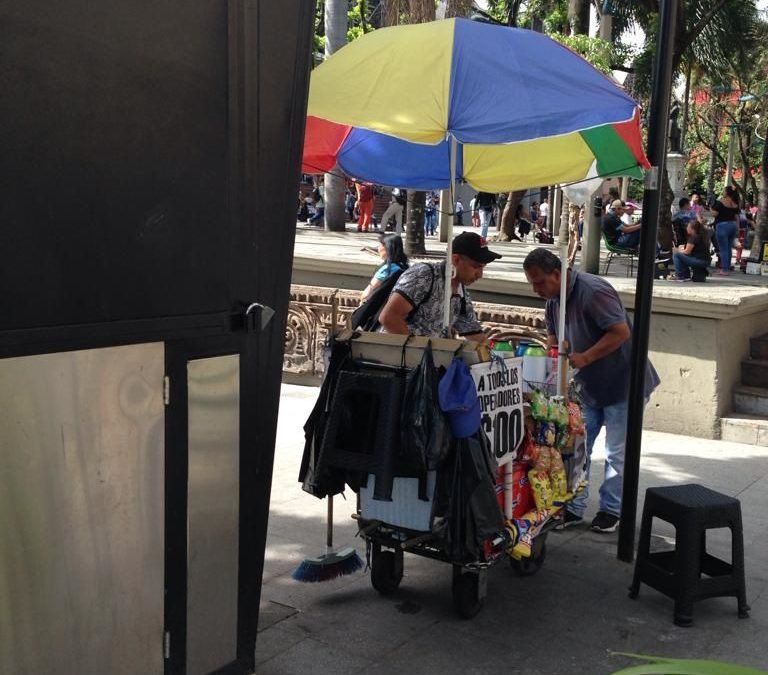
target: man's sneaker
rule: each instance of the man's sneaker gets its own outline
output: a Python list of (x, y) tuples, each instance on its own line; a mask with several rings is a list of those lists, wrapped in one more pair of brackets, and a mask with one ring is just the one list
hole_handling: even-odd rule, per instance
[(571, 512), (566, 510), (563, 517), (562, 521), (556, 526), (556, 529), (564, 529), (571, 526), (576, 525), (583, 523), (583, 518)]
[(609, 533), (614, 532), (617, 528), (619, 521), (618, 517), (603, 511), (599, 511), (593, 520), (590, 528), (594, 531), (602, 533)]

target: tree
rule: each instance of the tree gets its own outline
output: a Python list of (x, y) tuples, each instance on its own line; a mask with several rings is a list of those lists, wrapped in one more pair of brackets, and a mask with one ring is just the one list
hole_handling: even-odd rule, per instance
[[(406, 216), (407, 224), (405, 248), (408, 255), (417, 255), (426, 253), (425, 243), (424, 220), (426, 193), (422, 191), (408, 190)], [(435, 20), (435, 0), (409, 0), (409, 23), (425, 23)]]
[[(345, 180), (337, 166), (332, 171), (326, 174), (324, 179), (325, 223), (327, 229), (331, 231), (345, 231)], [(337, 51), (345, 45), (347, 40), (348, 20), (348, 4), (346, 0), (325, 0), (324, 24), (325, 28), (325, 54), (326, 58)]]
[[(666, 37), (672, 40), (674, 47), (672, 59), (673, 72), (676, 76), (687, 61), (698, 64), (705, 72), (715, 73), (727, 66), (730, 50), (742, 39), (745, 28), (754, 24), (757, 18), (754, 0), (680, 0), (675, 35)], [(614, 27), (614, 35), (619, 35), (634, 22), (642, 27), (646, 36), (644, 48), (634, 62), (633, 94), (638, 98), (646, 99), (650, 96), (652, 63), (656, 49), (659, 0), (625, 0), (612, 3)], [(670, 249), (672, 244), (671, 207), (673, 196), (668, 176), (665, 170), (662, 186), (659, 227), (659, 241), (663, 249)]]
[(400, 24), (400, 0), (382, 0), (381, 4), (382, 14), (382, 27), (386, 27)]
[(472, 0), (448, 0), (445, 15), (446, 18), (459, 17), (467, 17), (472, 10), (473, 2)]
[(568, 9), (568, 20), (570, 28), (571, 35), (588, 34), (589, 26), (589, 3), (585, 0), (569, 0)]
[(761, 167), (761, 176), (759, 192), (759, 206), (757, 230), (752, 249), (752, 256), (757, 257), (758, 250), (761, 240), (768, 240), (768, 130), (762, 140)]

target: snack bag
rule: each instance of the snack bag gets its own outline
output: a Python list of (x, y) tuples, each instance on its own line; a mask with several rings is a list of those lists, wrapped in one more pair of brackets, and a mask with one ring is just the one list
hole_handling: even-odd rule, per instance
[(555, 424), (547, 421), (540, 424), (537, 440), (538, 444), (544, 446), (553, 447), (555, 444), (557, 436), (557, 428)]
[(549, 408), (547, 399), (544, 393), (539, 390), (536, 390), (531, 393), (530, 401), (531, 409), (531, 414), (534, 419), (540, 421), (544, 421), (547, 419), (549, 412), (548, 408)]
[(584, 424), (581, 410), (576, 402), (570, 402), (567, 404), (568, 416), (568, 424), (571, 435), (583, 435), (585, 432)]
[(531, 434), (526, 425), (526, 428), (523, 439), (517, 452), (517, 461), (532, 464), (534, 463), (538, 453)]
[(554, 448), (550, 450), (550, 465), (549, 474), (551, 486), (553, 504), (560, 505), (563, 503), (567, 495), (567, 480), (565, 468), (560, 452)]
[(531, 523), (524, 520), (516, 520), (507, 527), (508, 532), (512, 529), (516, 535), (510, 541), (515, 543), (508, 549), (512, 556), (518, 559), (524, 557), (530, 557), (532, 548)]
[(549, 473), (551, 461), (550, 458), (550, 449), (546, 447), (538, 447), (538, 456), (533, 467), (528, 473), (529, 480), (533, 494), (537, 511), (544, 511), (550, 509), (552, 505), (552, 491)]

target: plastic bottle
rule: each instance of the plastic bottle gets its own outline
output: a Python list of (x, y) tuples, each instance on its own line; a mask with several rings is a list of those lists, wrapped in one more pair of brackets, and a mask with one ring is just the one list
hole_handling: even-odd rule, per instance
[(529, 345), (523, 356), (523, 379), (528, 383), (545, 383), (547, 376), (548, 357), (545, 349), (537, 345)]

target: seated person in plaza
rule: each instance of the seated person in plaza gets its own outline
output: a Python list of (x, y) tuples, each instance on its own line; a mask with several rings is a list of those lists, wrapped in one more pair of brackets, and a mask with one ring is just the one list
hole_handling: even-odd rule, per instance
[(622, 200), (616, 199), (610, 205), (612, 211), (603, 216), (603, 221), (602, 225), (603, 231), (609, 244), (622, 248), (633, 250), (639, 248), (641, 224), (636, 224), (628, 225), (621, 220), (624, 213), (625, 205)]
[[(443, 321), (445, 289), (445, 262), (439, 263), (423, 263), (410, 267), (401, 275), (379, 317), (379, 321), (385, 332), (405, 335), (440, 336), (443, 332)], [(475, 232), (464, 232), (453, 239), (451, 260), (452, 267), (449, 337), (455, 335), (479, 342), (485, 340), (485, 334), (476, 316), (471, 299), (465, 288), (483, 277), (484, 266), (502, 256), (488, 249), (485, 241)]]
[(405, 253), (401, 236), (398, 234), (383, 234), (379, 237), (378, 254), (382, 261), (382, 263), (377, 269), (368, 285), (361, 294), (361, 303), (366, 301), (372, 292), (388, 278), (392, 275), (399, 271), (404, 270), (408, 267), (408, 259)]
[(672, 255), (678, 281), (689, 281), (691, 277), (691, 267), (706, 269), (711, 262), (710, 249), (710, 242), (707, 230), (699, 220), (694, 218), (687, 223), (687, 244), (678, 246)]

